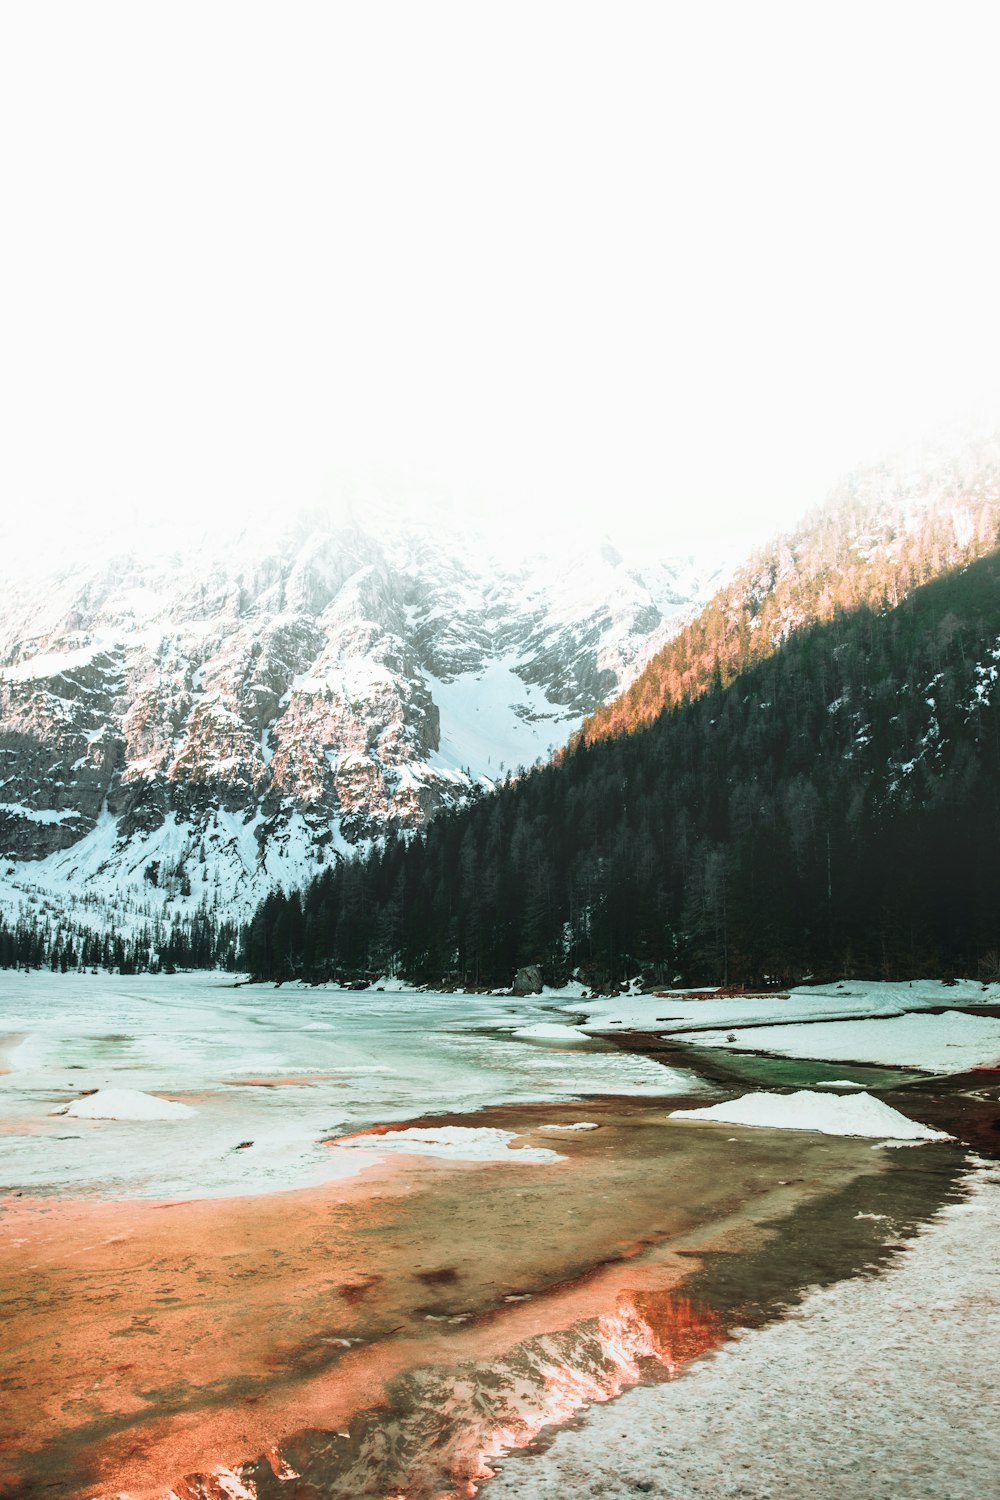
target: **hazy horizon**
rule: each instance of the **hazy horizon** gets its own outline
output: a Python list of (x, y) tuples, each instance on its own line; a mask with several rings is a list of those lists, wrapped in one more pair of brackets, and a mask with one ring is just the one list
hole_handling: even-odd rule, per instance
[(953, 426), (995, 424), (1000, 411), (1000, 322), (993, 159), (1000, 109), (992, 78), (998, 24), (989, 5), (946, 12), (888, 2), (861, 6), (707, 5), (689, 13), (652, 5), (509, 4), (501, 13), (459, 4), (348, 6), (176, 5), (163, 12), (116, 3), (8, 8), (0, 18), (0, 121), (12, 150), (1, 168), (8, 222), (0, 377), (6, 432), (0, 455), (1, 534), (45, 547), (155, 514), (182, 529), (239, 525), (241, 516), (337, 503), (347, 487), (446, 504), (519, 530), (600, 524), (674, 554), (748, 548), (795, 524), (854, 468)]

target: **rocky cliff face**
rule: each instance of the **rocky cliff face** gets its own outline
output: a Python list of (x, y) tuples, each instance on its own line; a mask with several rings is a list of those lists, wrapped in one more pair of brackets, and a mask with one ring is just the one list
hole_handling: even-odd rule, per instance
[(594, 706), (626, 685), (666, 637), (709, 595), (713, 583), (684, 562), (637, 570), (607, 544), (578, 542), (527, 562), (497, 561), (481, 538), (458, 534), (446, 540), (418, 527), (337, 526), (315, 517), (290, 523), (278, 536), (259, 528), (195, 557), (159, 547), (76, 564), (7, 585), (0, 600), (0, 897), (4, 909), (49, 902), (125, 922), (206, 908), (220, 915), (243, 916), (273, 884), (299, 885), (333, 854), (375, 837), (389, 825), (411, 827), (564, 743)]

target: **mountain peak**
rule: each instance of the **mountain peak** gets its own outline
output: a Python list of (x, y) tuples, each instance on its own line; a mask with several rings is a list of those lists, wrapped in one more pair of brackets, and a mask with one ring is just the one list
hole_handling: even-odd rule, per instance
[(600, 536), (548, 537), (516, 557), (466, 516), (458, 531), (442, 530), (438, 520), (381, 505), (340, 516), (313, 510), (267, 524), (256, 517), (235, 537), (201, 535), (189, 550), (155, 524), (108, 553), (57, 562), (47, 575), (22, 578), (0, 608), (0, 855), (8, 860), (0, 900), (9, 912), (27, 903), (98, 903), (103, 919), (130, 928), (205, 911), (234, 918), (246, 915), (269, 888), (301, 885), (336, 849), (345, 852), (395, 827), (407, 830), (564, 744), (590, 709), (628, 682), (660, 643), (709, 593), (690, 561), (638, 568)]

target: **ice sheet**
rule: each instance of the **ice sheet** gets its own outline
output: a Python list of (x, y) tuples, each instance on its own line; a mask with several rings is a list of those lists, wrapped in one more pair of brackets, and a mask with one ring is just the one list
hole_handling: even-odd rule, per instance
[[(587, 1017), (583, 1023), (592, 1034), (626, 1027), (672, 1034), (697, 1028), (722, 1028), (772, 1022), (778, 1024), (815, 1020), (898, 1016), (907, 1011), (959, 1004), (1000, 1004), (1000, 984), (985, 985), (966, 979), (947, 985), (939, 981), (881, 982), (852, 980), (830, 985), (796, 987), (782, 994), (744, 995), (718, 998), (708, 991), (705, 998), (686, 998), (686, 991), (666, 991), (658, 995), (627, 995), (592, 1000), (578, 999), (562, 1008)], [(703, 1035), (691, 1040), (705, 1041)]]
[[(4, 1133), (0, 1186), (24, 1190), (181, 1197), (264, 1192), (315, 1184), (364, 1167), (367, 1153), (332, 1151), (323, 1139), (384, 1123), (473, 1111), (494, 1103), (581, 1099), (600, 1094), (670, 1095), (698, 1088), (693, 1076), (620, 1051), (600, 1039), (570, 1048), (544, 1037), (516, 1038), (513, 1030), (565, 1020), (550, 1000), (370, 990), (360, 993), (295, 985), (235, 986), (231, 977), (207, 974), (133, 977), (4, 972), (0, 974), (0, 1032), (25, 1038), (9, 1055), (11, 1071), (0, 1078), (0, 1128)], [(179, 1100), (197, 1112), (181, 1120), (114, 1122), (51, 1115), (90, 1090), (127, 1090)]]
[(760, 1027), (738, 1032), (730, 1042), (725, 1032), (702, 1032), (686, 1034), (685, 1039), (700, 1045), (743, 1051), (764, 1051), (797, 1058), (903, 1066), (932, 1072), (955, 1073), (979, 1066), (1000, 1065), (1000, 1018), (949, 1011), (942, 1014), (911, 1014), (892, 1018)]

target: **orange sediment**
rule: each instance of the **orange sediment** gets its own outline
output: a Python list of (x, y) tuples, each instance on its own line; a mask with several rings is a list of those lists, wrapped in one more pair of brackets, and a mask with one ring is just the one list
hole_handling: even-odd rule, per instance
[[(767, 1236), (766, 1225), (843, 1183), (886, 1171), (886, 1156), (864, 1143), (783, 1132), (697, 1130), (669, 1120), (662, 1101), (592, 1100), (586, 1104), (488, 1109), (465, 1123), (498, 1126), (559, 1151), (565, 1160), (552, 1164), (442, 1161), (420, 1156), (392, 1156), (357, 1177), (286, 1194), (168, 1203), (11, 1197), (0, 1211), (4, 1397), (0, 1411), (0, 1484), (20, 1500), (54, 1491), (67, 1500), (106, 1494), (161, 1495), (185, 1473), (236, 1464), (279, 1448), (304, 1427), (342, 1432), (359, 1412), (394, 1401), (401, 1376), (506, 1358), (515, 1346), (587, 1325), (615, 1379), (627, 1384), (638, 1358), (669, 1368), (723, 1336), (719, 1318), (684, 1301), (682, 1284), (703, 1251), (739, 1250)], [(551, 1411), (520, 1416), (520, 1442), (561, 1414), (582, 1388), (571, 1358), (551, 1375)], [(504, 1445), (480, 1433), (455, 1461), (470, 1471)], [(533, 1134), (542, 1125), (583, 1116), (601, 1125), (595, 1132)]]

